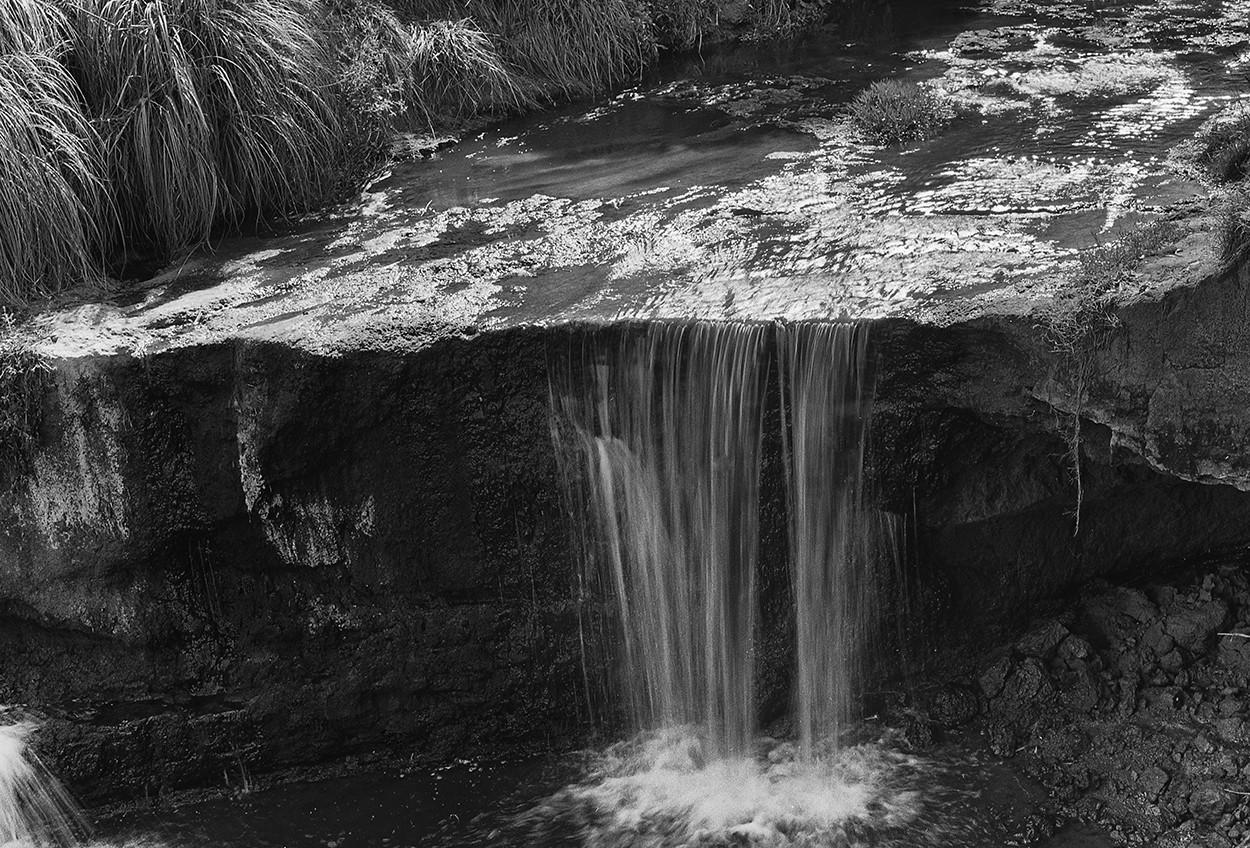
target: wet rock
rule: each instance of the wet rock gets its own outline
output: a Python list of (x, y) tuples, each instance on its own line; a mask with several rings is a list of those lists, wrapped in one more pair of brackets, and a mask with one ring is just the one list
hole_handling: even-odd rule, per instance
[(976, 693), (963, 686), (947, 685), (939, 688), (932, 693), (927, 700), (927, 711), (932, 720), (945, 727), (952, 728), (965, 724), (977, 715), (979, 708), (979, 702)]
[(1068, 635), (1058, 646), (1058, 655), (1070, 664), (1075, 661), (1085, 659), (1091, 655), (1092, 647), (1085, 639), (1075, 635)]
[(1094, 645), (1103, 649), (1124, 644), (1136, 636), (1143, 626), (1158, 618), (1158, 610), (1145, 594), (1139, 590), (1121, 587), (1112, 587), (1083, 601), (1081, 608), (1082, 632), (1089, 634)]
[(1051, 619), (1040, 623), (1032, 628), (1022, 637), (1015, 644), (1016, 649), (1026, 656), (1042, 659), (1048, 658), (1051, 654), (1069, 634), (1068, 630), (1057, 620)]
[(1035, 44), (1035, 35), (1026, 29), (1014, 28), (1002, 28), (970, 31), (961, 33), (951, 42), (951, 51), (967, 58), (994, 58), (1008, 52), (1028, 49)]
[(1245, 682), (1250, 681), (1250, 633), (1244, 636), (1236, 635), (1221, 636), (1218, 649), (1217, 660), (1219, 665), (1231, 673), (1239, 680)]
[(1005, 722), (998, 722), (989, 727), (986, 734), (988, 745), (992, 753), (1000, 757), (1009, 758), (1016, 754), (1020, 746), (1020, 735), (1013, 726)]
[(1198, 653), (1204, 649), (1208, 640), (1212, 637), (1227, 617), (1228, 607), (1222, 600), (1213, 599), (1193, 606), (1184, 606), (1175, 608), (1167, 615), (1165, 627), (1167, 633), (1181, 647), (1193, 653)]
[(910, 713), (904, 717), (902, 729), (903, 741), (907, 746), (914, 750), (921, 751), (927, 750), (933, 747), (937, 740), (934, 726), (926, 717)]
[(977, 680), (983, 695), (987, 698), (993, 698), (999, 695), (1011, 670), (1011, 661), (1006, 657), (1000, 657), (983, 672)]
[(1216, 824), (1224, 813), (1231, 805), (1231, 796), (1223, 788), (1212, 782), (1205, 782), (1196, 787), (1191, 793), (1188, 800), (1188, 810), (1198, 822), (1209, 826)]
[(999, 695), (994, 702), (994, 707), (1006, 714), (1013, 715), (1028, 711), (1033, 708), (1039, 698), (1049, 694), (1050, 686), (1047, 674), (1038, 660), (1030, 658), (1020, 663), (1007, 678)]

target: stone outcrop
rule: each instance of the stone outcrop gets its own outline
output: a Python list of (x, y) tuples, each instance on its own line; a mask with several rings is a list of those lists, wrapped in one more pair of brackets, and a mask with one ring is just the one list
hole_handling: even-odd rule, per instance
[[(25, 438), (8, 433), (0, 540), (0, 701), (26, 705), (47, 718), (43, 741), (64, 776), (91, 801), (219, 781), (241, 769), (261, 770), (385, 747), (436, 758), (481, 747), (574, 739), (588, 718), (575, 580), (547, 414), (547, 362), (577, 337), (567, 328), (516, 327), (483, 333), (448, 330), (407, 346), (322, 355), (290, 345), (239, 339), (176, 347), (145, 356), (122, 352), (55, 359), (25, 383)], [(874, 331), (879, 391), (873, 429), (875, 496), (883, 508), (908, 518), (928, 605), (955, 644), (1013, 624), (1032, 605), (1094, 577), (1127, 573), (1250, 541), (1243, 375), (1245, 271), (1129, 305), (1093, 356), (1079, 404), (1066, 367), (1030, 314), (986, 315), (939, 323), (887, 318)], [(1181, 646), (1209, 637), (1210, 623), (1177, 616), (1157, 636)], [(1081, 419), (1082, 526), (1074, 533), (1077, 496), (1068, 442), (1077, 409)]]

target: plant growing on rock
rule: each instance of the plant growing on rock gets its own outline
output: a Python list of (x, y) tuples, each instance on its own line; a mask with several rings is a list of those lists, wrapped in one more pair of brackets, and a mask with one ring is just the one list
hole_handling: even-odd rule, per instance
[(1175, 243), (1180, 235), (1180, 229), (1172, 221), (1160, 220), (1135, 228), (1118, 240), (1099, 245), (1079, 253), (1077, 268), (1056, 293), (1053, 302), (1041, 314), (1041, 324), (1048, 342), (1074, 392), (1071, 428), (1068, 434), (1069, 459), (1077, 492), (1074, 535), (1080, 531), (1080, 511), (1083, 501), (1083, 480), (1081, 470), (1081, 421), (1095, 354), (1104, 345), (1108, 334), (1116, 325), (1115, 306), (1122, 293), (1123, 284), (1146, 257), (1159, 254)]
[(866, 136), (876, 143), (889, 145), (928, 139), (939, 133), (954, 117), (954, 108), (946, 98), (927, 88), (912, 82), (893, 80), (882, 80), (874, 83), (855, 97), (850, 106), (853, 119)]
[(49, 370), (47, 363), (39, 356), (25, 336), (16, 331), (13, 318), (5, 313), (0, 313), (0, 493), (24, 466), (32, 442), (36, 439), (41, 419), (42, 397), (45, 376)]

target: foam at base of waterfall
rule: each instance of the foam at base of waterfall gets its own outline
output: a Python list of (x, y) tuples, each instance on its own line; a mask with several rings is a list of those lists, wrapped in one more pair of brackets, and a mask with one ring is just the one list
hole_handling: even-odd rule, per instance
[(564, 789), (526, 816), (527, 826), (543, 831), (529, 834), (528, 844), (577, 844), (619, 848), (674, 848), (740, 845), (763, 846), (837, 846), (857, 844), (892, 844), (891, 835), (910, 831), (925, 811), (920, 787), (926, 763), (881, 744), (865, 744), (840, 749), (828, 744), (812, 758), (800, 758), (798, 745), (762, 739), (752, 757), (705, 760), (706, 742), (691, 728), (672, 728), (643, 734), (597, 755), (584, 782)]

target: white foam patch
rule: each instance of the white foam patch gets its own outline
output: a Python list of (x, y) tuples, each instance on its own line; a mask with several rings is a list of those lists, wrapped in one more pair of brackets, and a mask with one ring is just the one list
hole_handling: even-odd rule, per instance
[(794, 743), (762, 739), (752, 756), (710, 760), (703, 740), (691, 728), (671, 728), (614, 745), (595, 758), (586, 781), (561, 791), (527, 815), (528, 822), (566, 833), (571, 826), (581, 830), (582, 844), (642, 848), (726, 845), (776, 846), (839, 845), (849, 838), (869, 835), (887, 845), (890, 836), (917, 822), (925, 808), (916, 777), (925, 767), (924, 762), (875, 743), (834, 750), (830, 745), (803, 759)]

